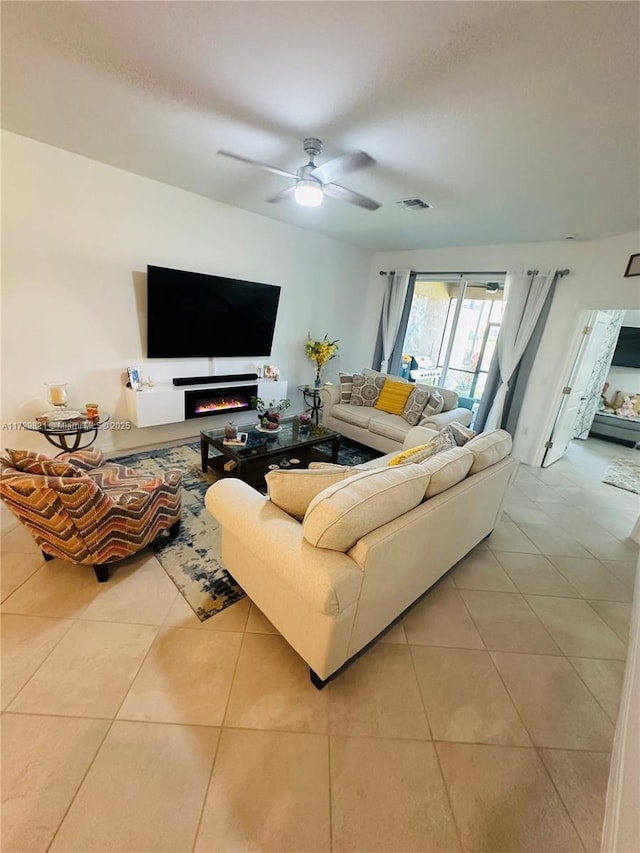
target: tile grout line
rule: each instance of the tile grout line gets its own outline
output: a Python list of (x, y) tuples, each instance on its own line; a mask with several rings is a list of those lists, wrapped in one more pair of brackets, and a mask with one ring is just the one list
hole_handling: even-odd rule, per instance
[(195, 850), (201, 830), (203, 817), (214, 773), (216, 762), (220, 748), (220, 743), (226, 730), (225, 723), (231, 696), (246, 635), (246, 627), (248, 623), (251, 607), (247, 611), (245, 623), (234, 667), (232, 676), (230, 680), (229, 689), (219, 728), (219, 735), (203, 797), (202, 803), (196, 823), (193, 843), (191, 848), (192, 852)]

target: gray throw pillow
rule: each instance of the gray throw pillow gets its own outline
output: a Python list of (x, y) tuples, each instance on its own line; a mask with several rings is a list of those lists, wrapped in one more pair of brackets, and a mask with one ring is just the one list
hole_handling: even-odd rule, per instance
[(340, 391), (340, 403), (349, 403), (351, 399), (353, 387), (353, 374), (339, 373)]
[(430, 394), (429, 390), (416, 386), (407, 400), (402, 416), (406, 422), (413, 426), (418, 424), (423, 414), (423, 412), (430, 398)]
[(437, 391), (432, 391), (430, 394), (429, 400), (424, 408), (422, 416), (424, 418), (438, 414), (443, 411), (444, 405), (444, 397)]
[(455, 441), (457, 446), (464, 446), (468, 441), (476, 436), (476, 432), (463, 425), (456, 421), (452, 421), (439, 432), (439, 434), (448, 433), (452, 436)]
[(349, 401), (350, 405), (366, 407), (373, 407), (377, 401), (385, 381), (385, 378), (381, 376), (366, 376), (362, 374), (353, 374), (353, 384), (351, 397)]

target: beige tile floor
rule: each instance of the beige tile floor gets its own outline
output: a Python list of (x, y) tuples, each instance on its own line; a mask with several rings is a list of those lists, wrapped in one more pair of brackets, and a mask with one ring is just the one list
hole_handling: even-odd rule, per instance
[(548, 470), (522, 468), (506, 502), (506, 515), (492, 536), (450, 572), (397, 626), (321, 693), (310, 686), (307, 668), (259, 611), (246, 599), (200, 624), (149, 551), (121, 565), (107, 585), (98, 585), (91, 570), (54, 561), (44, 564), (28, 533), (2, 508), (3, 851), (131, 852), (322, 851), (548, 851), (599, 850), (606, 783), (623, 671), (637, 549), (627, 538), (640, 509), (639, 496), (600, 483), (610, 458), (637, 456), (637, 451), (592, 439), (573, 443), (567, 456)]

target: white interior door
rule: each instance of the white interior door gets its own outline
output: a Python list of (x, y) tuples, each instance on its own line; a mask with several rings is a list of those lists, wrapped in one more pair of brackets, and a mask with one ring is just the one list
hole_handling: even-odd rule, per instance
[(549, 441), (545, 444), (546, 449), (541, 467), (547, 467), (564, 456), (568, 445), (574, 434), (574, 428), (578, 411), (588, 385), (596, 359), (605, 341), (608, 323), (607, 313), (599, 311), (592, 314), (589, 324), (584, 327), (574, 364), (567, 384), (562, 392), (562, 398)]

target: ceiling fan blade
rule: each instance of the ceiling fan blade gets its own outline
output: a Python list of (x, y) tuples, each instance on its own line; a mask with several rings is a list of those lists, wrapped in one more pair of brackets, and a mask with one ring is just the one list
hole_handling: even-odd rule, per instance
[(374, 159), (364, 152), (360, 151), (354, 151), (337, 157), (318, 166), (311, 172), (311, 176), (319, 180), (323, 183), (330, 183), (353, 171), (366, 167), (375, 163)]
[(323, 190), (326, 195), (333, 198), (348, 202), (366, 209), (374, 211), (380, 207), (381, 205), (373, 200), (341, 186), (333, 183), (323, 185)]
[(291, 186), (281, 191), (275, 195), (271, 197), (266, 199), (267, 202), (272, 203), (278, 202), (283, 200), (294, 194), (295, 186)]
[(223, 150), (218, 150), (216, 153), (239, 161), (258, 166), (271, 172), (282, 176), (297, 179), (298, 176), (294, 173), (248, 158)]

